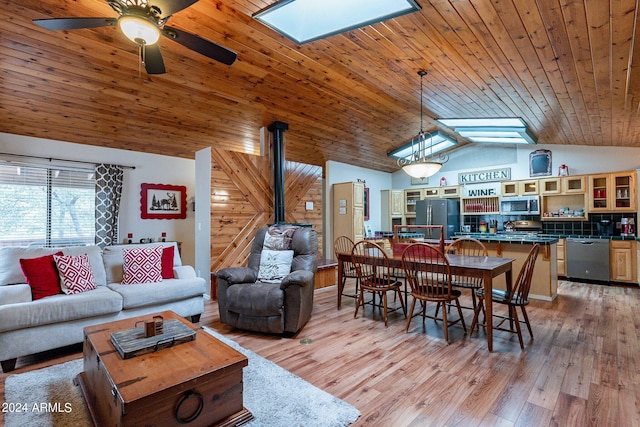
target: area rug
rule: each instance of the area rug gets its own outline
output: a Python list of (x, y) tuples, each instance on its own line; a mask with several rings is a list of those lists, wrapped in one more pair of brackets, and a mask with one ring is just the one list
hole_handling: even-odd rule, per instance
[[(322, 427), (346, 426), (352, 423), (360, 416), (360, 412), (353, 406), (316, 387), (297, 376), (247, 349), (207, 328), (202, 329), (234, 348), (248, 357), (249, 365), (243, 369), (244, 395), (244, 405), (256, 418), (245, 426), (249, 427), (315, 426)], [(5, 384), (5, 427), (91, 426), (90, 419), (78, 386), (73, 385), (73, 378), (82, 371), (82, 358), (31, 372), (7, 376)]]

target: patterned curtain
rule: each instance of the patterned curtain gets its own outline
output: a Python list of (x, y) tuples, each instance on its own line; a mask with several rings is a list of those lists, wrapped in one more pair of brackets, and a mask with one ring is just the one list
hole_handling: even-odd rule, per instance
[(98, 164), (95, 169), (96, 179), (95, 206), (96, 228), (95, 243), (101, 248), (118, 243), (118, 216), (123, 184), (123, 169), (121, 166), (105, 164)]

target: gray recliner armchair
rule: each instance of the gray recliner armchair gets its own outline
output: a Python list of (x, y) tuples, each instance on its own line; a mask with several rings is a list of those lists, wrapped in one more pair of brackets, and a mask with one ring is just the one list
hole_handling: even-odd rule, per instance
[(259, 274), (265, 275), (260, 266), (268, 227), (263, 227), (258, 230), (254, 239), (247, 267), (230, 267), (219, 270), (217, 274), (218, 284), (218, 303), (221, 322), (240, 329), (269, 333), (293, 335), (301, 329), (310, 318), (313, 306), (314, 288), (314, 281), (318, 260), (318, 240), (316, 231), (310, 228), (297, 228), (290, 230), (288, 244), (293, 252), (290, 272), (284, 278), (268, 281), (259, 280)]

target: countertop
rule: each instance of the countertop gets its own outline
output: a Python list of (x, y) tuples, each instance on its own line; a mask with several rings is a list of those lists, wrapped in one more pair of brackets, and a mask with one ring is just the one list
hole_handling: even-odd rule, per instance
[(591, 239), (616, 240), (622, 240), (631, 241), (640, 240), (640, 238), (633, 236), (610, 236), (588, 235), (566, 234), (547, 234), (529, 235), (502, 233), (467, 233), (459, 232), (454, 234), (455, 237), (469, 237), (474, 238), (480, 241), (532, 244), (534, 243), (547, 244), (557, 243), (559, 239), (566, 238)]
[(559, 237), (551, 235), (526, 235), (520, 234), (498, 233), (455, 233), (454, 237), (469, 237), (480, 241), (489, 242), (499, 242), (515, 244), (531, 244), (538, 243), (542, 245), (550, 245), (558, 242)]

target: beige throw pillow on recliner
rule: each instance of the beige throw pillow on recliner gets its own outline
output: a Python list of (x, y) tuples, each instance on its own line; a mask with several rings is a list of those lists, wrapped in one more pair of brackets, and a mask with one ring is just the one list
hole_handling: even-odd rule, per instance
[(291, 272), (291, 268), (294, 252), (293, 250), (281, 250), (277, 251), (264, 249), (261, 253), (260, 267), (258, 274), (258, 281), (269, 283), (279, 283), (287, 275)]

